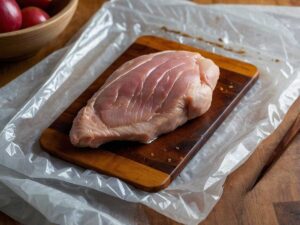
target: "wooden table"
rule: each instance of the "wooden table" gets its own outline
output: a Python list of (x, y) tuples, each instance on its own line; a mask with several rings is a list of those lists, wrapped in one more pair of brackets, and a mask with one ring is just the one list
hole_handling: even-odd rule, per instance
[[(300, 113), (300, 99), (298, 99), (279, 128), (261, 144), (246, 163), (229, 176), (224, 186), (224, 192), (221, 199), (205, 221), (200, 224), (207, 225), (233, 225), (237, 224), (254, 225), (267, 225), (300, 224), (300, 137), (299, 133), (268, 173), (266, 173), (254, 187), (253, 184), (264, 165), (265, 165), (274, 149)], [(90, 17), (103, 4), (104, 0), (99, 0), (87, 1), (81, 0), (75, 16), (64, 33), (33, 57), (29, 59), (16, 63), (12, 63), (0, 64), (0, 87), (12, 80), (32, 66), (37, 63), (52, 52), (64, 46), (65, 44), (72, 36)], [(300, 0), (195, 0), (195, 2), (207, 4), (210, 3), (232, 3), (255, 4), (294, 5), (300, 6)], [(178, 224), (171, 220), (146, 208), (143, 208), (146, 212), (153, 224), (166, 224), (173, 225)], [(18, 223), (2, 213), (0, 213), (0, 225), (18, 225)]]

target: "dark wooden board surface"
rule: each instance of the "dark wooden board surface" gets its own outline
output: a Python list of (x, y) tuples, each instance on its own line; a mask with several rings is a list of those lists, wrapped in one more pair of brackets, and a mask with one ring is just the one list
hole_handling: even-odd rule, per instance
[[(258, 77), (258, 72), (255, 66), (243, 62), (228, 58), (178, 43), (155, 37), (147, 36), (140, 38), (125, 51), (88, 89), (66, 109), (49, 128), (45, 130), (41, 136), (40, 142), (43, 148), (48, 152), (61, 158), (82, 166), (86, 168), (93, 169), (102, 173), (117, 177), (137, 187), (147, 191), (157, 191), (167, 186), (178, 174), (224, 120), (241, 98), (250, 88)], [(101, 146), (97, 149), (81, 149), (73, 147), (70, 143), (68, 134), (74, 118), (79, 110), (85, 105), (87, 101), (101, 86), (110, 74), (125, 62), (140, 55), (142, 55), (163, 50), (186, 50), (199, 52), (202, 56), (213, 59), (216, 64), (220, 66), (221, 75), (214, 93), (212, 105), (208, 112), (202, 116), (187, 123), (174, 131), (160, 137), (150, 144), (142, 144), (135, 142), (112, 142)]]

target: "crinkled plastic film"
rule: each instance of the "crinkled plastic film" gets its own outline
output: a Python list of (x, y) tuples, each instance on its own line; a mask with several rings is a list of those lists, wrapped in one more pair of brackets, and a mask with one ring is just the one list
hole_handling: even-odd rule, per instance
[[(21, 222), (27, 224), (147, 224), (149, 220), (140, 204), (143, 204), (164, 215), (184, 224), (197, 224), (205, 218), (222, 195), (222, 186), (227, 176), (247, 159), (261, 141), (274, 131), (291, 105), (300, 94), (300, 43), (299, 8), (223, 6), (201, 6), (185, 1), (162, 1), (125, 0), (106, 3), (92, 18), (67, 47), (51, 55), (5, 87), (0, 89), (0, 174), (0, 209)], [(53, 122), (75, 98), (81, 94), (107, 67), (139, 37), (150, 34), (163, 37), (230, 57), (246, 61), (256, 65), (260, 71), (259, 81), (255, 85), (171, 185), (158, 193), (149, 193), (138, 190), (118, 179), (87, 170), (53, 157), (41, 150), (38, 141), (41, 132)], [(230, 51), (215, 45), (221, 38), (226, 48), (237, 50)], [(169, 32), (162, 28), (187, 33), (190, 37), (184, 37), (175, 32)], [(193, 37), (199, 37), (210, 42), (201, 41)], [(245, 54), (237, 54), (238, 50), (243, 50)]]

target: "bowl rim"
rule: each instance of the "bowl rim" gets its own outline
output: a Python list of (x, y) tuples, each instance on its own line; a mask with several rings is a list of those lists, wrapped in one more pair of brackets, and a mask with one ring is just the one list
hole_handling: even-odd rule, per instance
[(54, 23), (62, 17), (70, 10), (74, 7), (75, 9), (78, 3), (78, 0), (70, 0), (66, 6), (59, 12), (53, 16), (48, 20), (47, 21), (37, 25), (30, 27), (14, 31), (2, 33), (0, 33), (0, 38), (5, 37), (13, 36), (16, 35), (20, 35), (26, 33), (42, 28)]

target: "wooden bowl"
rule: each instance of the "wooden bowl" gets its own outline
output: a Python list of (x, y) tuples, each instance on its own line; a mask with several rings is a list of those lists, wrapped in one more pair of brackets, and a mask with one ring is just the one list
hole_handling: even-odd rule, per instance
[(45, 22), (35, 26), (11, 32), (4, 33), (0, 33), (0, 61), (12, 61), (26, 58), (34, 54), (43, 47), (50, 41), (57, 37), (66, 27), (70, 21), (74, 14), (77, 8), (78, 0), (54, 0), (48, 12), (50, 14), (51, 18)]

